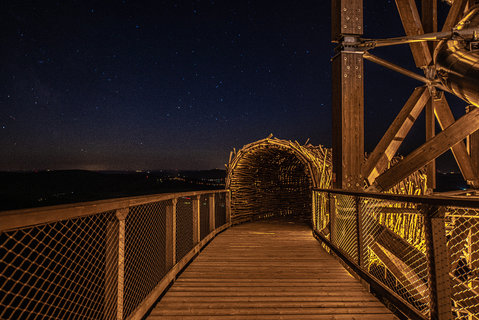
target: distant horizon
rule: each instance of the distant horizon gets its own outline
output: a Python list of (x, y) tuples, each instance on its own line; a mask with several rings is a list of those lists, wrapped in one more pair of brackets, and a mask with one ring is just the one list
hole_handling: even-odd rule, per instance
[(151, 172), (159, 172), (182, 171), (211, 171), (215, 170), (226, 171), (226, 168), (221, 168), (199, 169), (184, 169), (180, 168), (176, 169), (170, 169), (172, 168), (167, 169), (163, 168), (164, 169), (96, 169), (74, 168), (60, 168), (62, 169), (54, 168), (56, 169), (50, 168), (43, 168), (41, 169), (18, 169), (6, 170), (0, 169), (0, 172), (25, 173), (44, 172), (73, 171), (77, 171), (100, 172), (132, 172), (136, 173)]
[[(214, 171), (227, 171), (227, 168), (194, 169), (164, 169), (166, 168), (160, 169), (89, 169), (79, 168), (57, 169), (29, 169), (7, 170), (1, 170), (0, 168), (0, 173), (31, 173), (50, 172), (73, 171), (98, 172), (130, 173), (153, 173), (166, 172), (164, 173), (173, 172), (191, 172)], [(436, 171), (437, 174), (461, 174), (460, 170), (447, 169), (441, 168), (437, 168)]]

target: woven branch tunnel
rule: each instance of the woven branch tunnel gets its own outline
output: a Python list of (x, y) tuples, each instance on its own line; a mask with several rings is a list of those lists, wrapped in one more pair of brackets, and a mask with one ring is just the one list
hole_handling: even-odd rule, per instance
[(276, 216), (296, 216), (307, 219), (311, 219), (311, 189), (314, 187), (329, 188), (331, 181), (331, 150), (320, 146), (314, 146), (310, 144), (302, 145), (298, 143), (274, 138), (267, 138), (244, 146), (237, 154), (231, 155), (228, 167), (227, 186), (231, 191), (232, 220), (238, 222)]

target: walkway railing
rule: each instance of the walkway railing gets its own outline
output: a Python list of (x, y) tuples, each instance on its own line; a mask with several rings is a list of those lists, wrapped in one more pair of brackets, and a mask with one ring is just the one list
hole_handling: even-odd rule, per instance
[(315, 189), (313, 193), (313, 218), (314, 234), (326, 247), (332, 253), (340, 257), (350, 269), (369, 284), (372, 290), (384, 297), (394, 306), (409, 317), (415, 319), (449, 319), (453, 317), (464, 319), (478, 319), (479, 311), (479, 200), (464, 198), (424, 197), (366, 193), (337, 190)]
[(149, 310), (167, 286), (208, 241), (230, 225), (229, 193), (225, 190), (219, 190), (145, 196), (23, 210), (0, 212), (0, 319), (52, 318), (57, 319), (139, 319)]

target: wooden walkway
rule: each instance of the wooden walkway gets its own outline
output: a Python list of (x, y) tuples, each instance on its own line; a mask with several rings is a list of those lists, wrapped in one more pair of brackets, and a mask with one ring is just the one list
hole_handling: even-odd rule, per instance
[(365, 290), (340, 264), (337, 260), (325, 252), (312, 236), (311, 229), (306, 225), (282, 221), (263, 221), (234, 226), (215, 238), (181, 275), (152, 311), (147, 319), (151, 320), (156, 319), (397, 319), (379, 301)]

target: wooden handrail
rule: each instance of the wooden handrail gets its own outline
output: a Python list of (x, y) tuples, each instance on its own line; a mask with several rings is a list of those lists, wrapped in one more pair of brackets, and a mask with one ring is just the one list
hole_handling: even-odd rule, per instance
[(359, 191), (355, 191), (338, 189), (329, 189), (313, 188), (313, 191), (324, 192), (328, 193), (363, 197), (370, 198), (414, 203), (434, 205), (435, 206), (470, 207), (475, 208), (479, 208), (479, 199), (475, 198), (459, 197), (429, 196), (408, 195), (383, 193)]
[(30, 226), (77, 218), (104, 212), (161, 201), (184, 197), (190, 197), (207, 194), (218, 193), (225, 193), (229, 190), (222, 189), (216, 190), (195, 191), (175, 193), (169, 193), (141, 196), (119, 198), (77, 203), (51, 206), (34, 208), (15, 210), (4, 211), (0, 212), (0, 233), (8, 230)]

